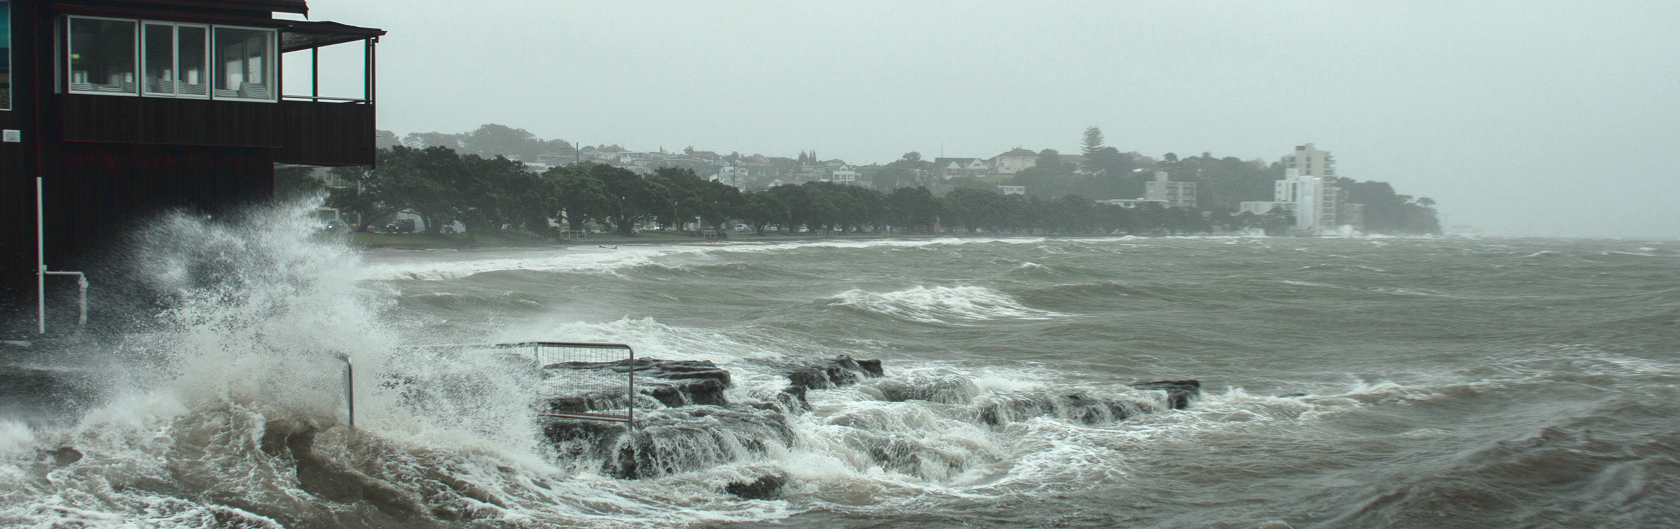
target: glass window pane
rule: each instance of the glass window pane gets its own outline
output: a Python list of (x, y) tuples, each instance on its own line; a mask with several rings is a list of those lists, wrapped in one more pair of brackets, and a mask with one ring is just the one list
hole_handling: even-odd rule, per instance
[(136, 22), (130, 21), (71, 18), (70, 23), (70, 88), (71, 92), (117, 93), (134, 94), (138, 92), (136, 80)]
[(11, 98), (10, 53), (10, 19), (9, 2), (0, 1), (0, 110), (9, 110)]
[(147, 94), (171, 95), (175, 93), (174, 83), (175, 79), (175, 29), (174, 25), (156, 24), (145, 24), (144, 29), (144, 64), (145, 82), (144, 89)]
[(214, 96), (218, 98), (273, 100), (277, 90), (273, 83), (273, 30), (267, 30), (218, 27), (214, 29), (215, 64), (218, 70), (215, 77)]
[(209, 74), (207, 51), (208, 29), (204, 27), (190, 26), (178, 26), (178, 58), (177, 93), (184, 96), (195, 96), (204, 97), (208, 95)]

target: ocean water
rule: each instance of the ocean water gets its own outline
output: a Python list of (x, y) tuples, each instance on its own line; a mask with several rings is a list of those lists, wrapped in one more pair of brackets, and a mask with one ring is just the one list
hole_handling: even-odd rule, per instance
[[(260, 221), (228, 226), (175, 217), (134, 260), (174, 302), (135, 331), (77, 345), (72, 366), (39, 358), (25, 364), (66, 376), (54, 405), (0, 405), (0, 525), (59, 527), (552, 527), (1252, 527), (1277, 521), (1292, 527), (1649, 527), (1673, 525), (1680, 511), (1680, 242), (1623, 240), (1197, 237), (1193, 238), (957, 238), (556, 248), (495, 251), (358, 251), (312, 238), (291, 210)], [(887, 377), (808, 393), (812, 411), (784, 416), (788, 437), (751, 439), (725, 422), (696, 423), (693, 449), (716, 457), (644, 479), (615, 479), (597, 461), (565, 455), (546, 439), (534, 404), (555, 388), (495, 357), (418, 352), (405, 344), (599, 340), (631, 344), (641, 358), (712, 361), (732, 374), (730, 402), (752, 402), (787, 384), (777, 362), (839, 356), (881, 360)], [(975, 411), (1011, 399), (1074, 394), (1124, 404), (1128, 418), (1089, 420), (1049, 412), (989, 424)], [(285, 429), (311, 429), (318, 466), (358, 476), (359, 492), (341, 494), (301, 485), (314, 470), (275, 445)], [(1184, 410), (1169, 409), (1162, 392), (1133, 390), (1129, 382), (1199, 379), (1203, 394)], [(724, 492), (726, 484), (766, 475), (786, 478), (779, 500), (746, 500)], [(341, 354), (356, 362), (357, 429), (344, 425)], [(894, 387), (920, 388), (916, 398), (885, 398)]]

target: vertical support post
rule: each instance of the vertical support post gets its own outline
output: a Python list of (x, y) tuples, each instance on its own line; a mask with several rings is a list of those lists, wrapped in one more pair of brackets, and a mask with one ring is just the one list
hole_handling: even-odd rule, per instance
[(79, 303), (79, 316), (78, 325), (85, 327), (88, 319), (87, 290), (89, 285), (85, 273), (78, 273)]
[(37, 176), (37, 199), (36, 203), (37, 221), (37, 254), (38, 298), (38, 334), (46, 334), (46, 313), (45, 286), (46, 268), (44, 253), (44, 221), (43, 176)]
[(319, 102), (319, 47), (311, 48), (311, 95), (312, 101)]
[(374, 39), (364, 39), (364, 100), (370, 103), (373, 103), (374, 93), (374, 72), (375, 68), (374, 43)]
[(345, 363), (345, 393), (347, 408), (347, 422), (350, 429), (355, 429), (355, 419), (354, 382), (354, 372), (352, 358), (347, 354), (342, 357)]
[(629, 351), (629, 363), (628, 390), (629, 401), (627, 410), (628, 428), (633, 431), (635, 428), (634, 417), (635, 403), (636, 399), (635, 382), (635, 370), (636, 366), (634, 349), (627, 348)]

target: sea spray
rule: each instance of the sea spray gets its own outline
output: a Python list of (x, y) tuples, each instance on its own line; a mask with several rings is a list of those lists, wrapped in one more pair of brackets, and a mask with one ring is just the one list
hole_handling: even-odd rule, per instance
[[(343, 252), (350, 261), (319, 266), (313, 284), (247, 270), (249, 289), (277, 280), (289, 295), (242, 291), (192, 297), (218, 283), (179, 273), (181, 299), (206, 301), (112, 347), (126, 359), (161, 358), (163, 380), (116, 391), (66, 426), (11, 427), (14, 448), (0, 459), (0, 525), (293, 526), (409, 525), (504, 526), (667, 526), (916, 524), (955, 526), (1244, 526), (1283, 518), (1298, 526), (1407, 520), (1416, 525), (1496, 525), (1507, 514), (1543, 527), (1626, 519), (1628, 526), (1659, 525), (1673, 514), (1674, 342), (1672, 260), (1602, 254), (1655, 243), (1386, 240), (1387, 246), (1340, 240), (1044, 239), (1029, 245), (977, 240), (648, 247), (637, 259), (601, 266), (567, 264), (611, 249), (385, 253), (365, 256), (304, 235), (297, 251)], [(622, 340), (646, 357), (712, 361), (732, 375), (723, 405), (682, 401), (662, 421), (656, 472), (622, 480), (591, 455), (574, 460), (541, 433), (547, 423), (528, 415), (534, 405), (580, 387), (489, 356), (410, 353), (402, 344), (533, 340)], [(1004, 296), (1020, 314), (962, 315), (947, 305), (888, 300), (895, 310), (943, 311), (933, 323), (840, 304), (836, 292), (880, 295), (961, 285)], [(885, 375), (805, 392), (805, 410), (776, 400), (792, 382), (787, 364), (840, 357), (881, 358)], [(341, 423), (332, 358), (307, 351), (338, 343), (356, 359), (366, 410), (354, 432)], [(1135, 390), (1131, 382), (1194, 377), (1211, 385), (1205, 396), (1175, 410), (1165, 390)], [(290, 306), (344, 308), (353, 325), (314, 320)], [(542, 261), (556, 272), (502, 270), (474, 263), (499, 259)], [(437, 292), (494, 302), (438, 306), (404, 301)], [(718, 410), (767, 420), (764, 429), (732, 428)], [(415, 281), (393, 271), (448, 268), (476, 269)], [(1529, 290), (1487, 284), (1487, 269), (1515, 275)], [(264, 327), (270, 318), (310, 327), (316, 338)], [(240, 369), (224, 377), (192, 359), (228, 359)], [(228, 243), (181, 263), (250, 251)], [(993, 425), (983, 418), (987, 406), (1020, 400)], [(1452, 297), (1372, 295), (1385, 289), (1450, 293)], [(760, 499), (744, 485), (779, 482), (779, 490)], [(1028, 260), (1060, 273), (1014, 273)], [(1454, 498), (1517, 498), (1465, 507)], [(540, 302), (540, 308), (508, 309), (516, 298)], [(1545, 249), (1568, 259), (1522, 259)], [(1342, 287), (1303, 289), (1284, 280)]]
[[(165, 215), (132, 236), (130, 289), (154, 299), (152, 314), (131, 314), (134, 329), (115, 338), (111, 355), (128, 364), (107, 374), (109, 398), (68, 427), (37, 433), (7, 422), (6, 474), (25, 482), (8, 495), (0, 519), (18, 523), (73, 524), (123, 520), (170, 526), (206, 526), (233, 523), (253, 526), (362, 524), (353, 522), (468, 515), (472, 510), (451, 507), (464, 493), (425, 498), (424, 484), (450, 481), (427, 476), (456, 456), (444, 452), (429, 462), (402, 464), (412, 447), (460, 447), (511, 455), (502, 466), (523, 460), (543, 465), (536, 452), (527, 394), (507, 390), (528, 385), (494, 383), (506, 370), (475, 362), (430, 363), (398, 355), (401, 338), (382, 322), (383, 301), (360, 287), (359, 255), (343, 244), (317, 234), (311, 216), (316, 204), (304, 202), (248, 210), (219, 221), (179, 212)], [(357, 401), (358, 424), (392, 441), (346, 428), (345, 357), (355, 360), (358, 370)], [(73, 464), (52, 468), (30, 463), (32, 452), (55, 449), (57, 443), (86, 456)], [(322, 501), (324, 492), (348, 486), (363, 492)], [(308, 443), (264, 443), (278, 431), (289, 431), (283, 440), (308, 438)], [(494, 412), (500, 402), (518, 402), (516, 417)], [(421, 383), (408, 386), (396, 382), (405, 377)], [(397, 491), (377, 497), (367, 495), (374, 490)], [(451, 378), (449, 368), (469, 373)]]
[[(382, 371), (382, 359), (398, 339), (380, 324), (378, 302), (356, 286), (359, 257), (344, 244), (322, 239), (310, 215), (316, 204), (307, 201), (250, 209), (225, 222), (179, 213), (168, 214), (133, 235), (137, 279), (166, 296), (163, 310), (127, 345), (166, 362), (175, 390), (195, 408), (226, 401), (307, 414), (313, 420), (344, 417), (343, 388), (343, 356), (354, 358), (370, 374)], [(362, 397), (369, 412), (377, 408), (378, 399), (371, 393)]]
[(908, 289), (882, 293), (853, 289), (835, 296), (833, 305), (870, 313), (879, 314), (921, 323), (937, 323), (963, 325), (981, 321), (999, 319), (1045, 319), (1059, 315), (1053, 312), (1039, 310), (1024, 306), (1008, 295), (985, 287), (967, 286), (948, 287), (940, 286), (932, 287), (916, 286)]

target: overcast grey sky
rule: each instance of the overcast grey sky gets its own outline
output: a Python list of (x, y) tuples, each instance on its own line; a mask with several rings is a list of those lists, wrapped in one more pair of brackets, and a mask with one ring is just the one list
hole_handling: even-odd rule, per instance
[(398, 132), (463, 132), (493, 122), (583, 144), (615, 143), (639, 150), (683, 148), (792, 156), (803, 149), (860, 164), (889, 161), (912, 149), (927, 155), (989, 157), (1014, 147), (1076, 151), (1084, 127), (1101, 126), (1111, 146), (1156, 157), (1168, 152), (1276, 160), (1302, 142), (1332, 151), (1343, 177), (1391, 182), (1401, 193), (1436, 198), (1445, 224), (1464, 224), (1507, 235), (1680, 237), (1680, 2), (1671, 1), (1039, 1), (1031, 2), (835, 1), (563, 1), (313, 0), (310, 17), (388, 29), (379, 47), (379, 127)]

